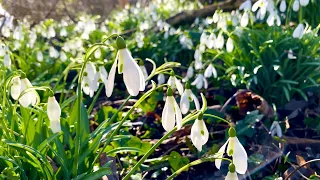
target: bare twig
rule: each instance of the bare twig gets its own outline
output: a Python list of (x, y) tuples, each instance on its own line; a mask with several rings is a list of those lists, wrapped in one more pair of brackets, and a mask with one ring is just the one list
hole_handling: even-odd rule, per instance
[(299, 166), (292, 171), (285, 179), (285, 180), (289, 180), (290, 177), (296, 172), (303, 167), (313, 162), (320, 161), (320, 159), (315, 159), (308, 161), (305, 163)]

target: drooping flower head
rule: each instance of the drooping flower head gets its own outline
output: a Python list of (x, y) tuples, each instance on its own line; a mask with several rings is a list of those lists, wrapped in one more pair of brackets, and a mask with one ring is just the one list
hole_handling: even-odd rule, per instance
[(168, 86), (167, 95), (164, 107), (162, 114), (162, 125), (164, 129), (168, 132), (172, 130), (174, 127), (176, 123), (179, 130), (182, 126), (182, 115), (179, 107), (176, 101), (173, 96), (173, 91), (170, 86), (169, 88)]
[(183, 86), (180, 80), (178, 79), (177, 78), (175, 75), (174, 71), (171, 71), (170, 74), (170, 78), (169, 76), (168, 82), (167, 82), (170, 87), (175, 90), (176, 88), (181, 96), (183, 92)]
[(276, 135), (281, 138), (282, 136), (282, 131), (278, 121), (274, 121), (271, 126), (270, 129), (271, 136), (275, 136)]
[(114, 82), (116, 69), (118, 66), (118, 72), (119, 74), (123, 74), (123, 80), (128, 91), (130, 95), (135, 96), (139, 95), (139, 91), (144, 91), (145, 87), (145, 79), (143, 73), (133, 58), (130, 52), (127, 48), (126, 44), (124, 40), (121, 36), (118, 36), (116, 40), (117, 45), (118, 49), (117, 55), (115, 60), (110, 71), (108, 81), (108, 88), (106, 91), (109, 98), (112, 94), (114, 86)]
[(50, 121), (50, 127), (53, 133), (56, 133), (61, 131), (60, 121), (61, 113), (61, 109), (59, 104), (53, 95), (51, 94), (48, 99), (47, 108), (47, 114)]
[(197, 110), (200, 110), (200, 104), (197, 98), (193, 93), (191, 90), (190, 85), (191, 84), (187, 81), (185, 86), (185, 90), (182, 95), (180, 101), (180, 106), (182, 114), (186, 114), (189, 110), (190, 106), (190, 102), (194, 101)]
[(225, 151), (226, 149), (227, 151), (228, 156), (232, 156), (232, 159), (234, 164), (236, 168), (236, 172), (237, 172), (240, 174), (245, 174), (248, 165), (247, 160), (248, 160), (246, 151), (245, 150), (241, 144), (236, 136), (236, 130), (232, 127), (231, 127), (228, 132), (229, 136), (228, 140), (226, 142), (219, 150), (216, 156), (218, 158), (215, 160), (215, 164), (218, 169), (220, 169), (222, 158)]
[(191, 140), (195, 147), (200, 151), (202, 150), (202, 146), (207, 143), (209, 137), (209, 133), (206, 126), (204, 121), (203, 120), (203, 115), (201, 112), (198, 117), (195, 121), (191, 129)]

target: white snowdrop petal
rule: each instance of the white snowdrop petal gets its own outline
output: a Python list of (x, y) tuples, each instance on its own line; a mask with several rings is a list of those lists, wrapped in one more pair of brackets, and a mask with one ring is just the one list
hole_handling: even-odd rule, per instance
[(226, 44), (226, 48), (228, 52), (232, 52), (234, 48), (233, 41), (230, 37), (229, 37)]
[(185, 92), (188, 90), (185, 90), (181, 97), (180, 102), (180, 106), (182, 114), (186, 114), (189, 110), (190, 104), (187, 93)]
[(245, 174), (247, 170), (248, 162), (247, 154), (244, 148), (240, 142), (239, 141), (237, 137), (234, 137), (234, 146), (233, 159), (234, 165), (235, 163), (236, 171), (240, 174)]
[(17, 100), (19, 98), (21, 91), (20, 89), (21, 83), (20, 77), (15, 77), (11, 80), (11, 84), (12, 84), (10, 88), (11, 97), (15, 100)]
[(160, 74), (157, 76), (158, 84), (159, 85), (166, 83), (165, 82), (165, 78), (164, 74)]
[(53, 96), (54, 97), (50, 97), (48, 98), (47, 109), (47, 114), (50, 121), (59, 121), (60, 119), (61, 113), (61, 109), (59, 103), (57, 102), (55, 97)]
[[(123, 76), (124, 82), (128, 91), (130, 95), (135, 96), (139, 95), (139, 91), (141, 83), (141, 78), (139, 70), (140, 71), (141, 71), (139, 67), (129, 53), (127, 49), (121, 49), (119, 53), (119, 59), (124, 59)], [(142, 71), (141, 74), (142, 76)]]
[(178, 131), (182, 126), (182, 114), (179, 106), (175, 100), (173, 96), (171, 96), (172, 100), (170, 100), (174, 102), (175, 117), (176, 119), (175, 118), (177, 126)]
[(249, 21), (249, 16), (247, 12), (244, 12), (241, 18), (241, 19), (240, 23), (241, 27), (246, 27), (248, 25)]
[(200, 110), (200, 105), (199, 101), (196, 96), (192, 93), (191, 95), (196, 107), (196, 110)]
[(172, 130), (174, 128), (175, 124), (174, 106), (173, 102), (171, 102), (169, 97), (166, 98), (166, 99), (164, 108), (162, 114), (162, 125), (164, 129), (168, 132)]
[(57, 133), (61, 132), (61, 128), (60, 121), (51, 121), (50, 123), (50, 127), (53, 133)]
[(229, 172), (228, 172), (226, 177), (225, 180), (238, 180), (238, 177), (236, 173), (234, 171), (233, 173)]
[(208, 80), (207, 82), (206, 78), (202, 77), (203, 79), (204, 84), (204, 88), (207, 89), (208, 87)]
[(175, 77), (174, 76), (170, 76), (167, 83), (172, 89), (175, 89), (176, 88), (175, 81)]
[(309, 4), (309, 0), (300, 0), (301, 7), (302, 6), (307, 6)]
[(215, 158), (218, 158), (218, 159), (215, 160), (215, 165), (217, 169), (220, 169), (222, 160), (220, 159), (219, 158), (222, 158), (225, 152), (226, 148), (226, 147), (228, 144), (230, 139), (228, 139), (225, 143), (218, 151), (215, 156)]
[(281, 12), (285, 12), (286, 8), (286, 1), (285, 0), (281, 0), (280, 6), (280, 10)]
[(179, 80), (175, 77), (174, 76), (175, 82), (175, 84), (178, 91), (181, 96), (183, 92), (183, 86), (180, 80)]
[(211, 77), (213, 75), (212, 72), (212, 65), (210, 64), (206, 69), (204, 73), (204, 76), (207, 78)]
[(107, 97), (110, 97), (112, 94), (114, 86), (114, 82), (116, 70), (117, 64), (117, 59), (116, 59), (113, 64), (111, 68), (107, 82), (107, 85), (105, 91), (106, 89), (106, 93)]
[(192, 78), (194, 74), (193, 66), (192, 68), (191, 64), (188, 68), (186, 76), (189, 78)]
[(297, 12), (299, 9), (299, 5), (300, 7), (299, 2), (298, 0), (295, 0), (293, 3), (292, 7), (293, 11)]

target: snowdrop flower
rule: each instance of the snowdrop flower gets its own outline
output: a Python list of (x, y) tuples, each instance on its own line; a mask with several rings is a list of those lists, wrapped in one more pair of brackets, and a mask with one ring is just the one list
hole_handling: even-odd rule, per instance
[(218, 22), (217, 25), (218, 30), (219, 28), (225, 31), (227, 30), (227, 20), (225, 16), (221, 16), (223, 17), (220, 17)]
[(199, 102), (197, 98), (193, 93), (190, 88), (190, 84), (191, 83), (187, 82), (186, 81), (185, 90), (182, 95), (180, 101), (180, 106), (182, 114), (186, 114), (189, 110), (190, 106), (190, 102), (194, 101), (197, 110), (200, 110), (200, 106)]
[(245, 11), (242, 16), (241, 19), (240, 23), (241, 27), (246, 27), (248, 25), (249, 21), (249, 15), (247, 11)]
[[(194, 58), (196, 62), (198, 62), (200, 61), (200, 63), (202, 59), (202, 55), (199, 49), (196, 49), (194, 54)], [(195, 64), (195, 69), (201, 69), (202, 67), (202, 63), (201, 63), (201, 67), (196, 65), (196, 63)]]
[(229, 168), (229, 170), (225, 179), (226, 180), (238, 180), (238, 177), (236, 173), (236, 168), (234, 164), (232, 162), (229, 166), (228, 170)]
[(165, 78), (164, 74), (160, 73), (162, 74), (160, 74), (157, 76), (158, 84), (159, 85), (166, 83), (165, 82)]
[(118, 72), (119, 74), (123, 74), (123, 79), (126, 87), (130, 95), (135, 96), (139, 95), (139, 91), (144, 91), (145, 87), (145, 79), (141, 70), (138, 65), (132, 57), (132, 56), (129, 50), (127, 48), (124, 39), (120, 36), (119, 35), (116, 41), (118, 49), (117, 56), (113, 64), (109, 74), (107, 90), (106, 89), (107, 95), (109, 98), (112, 94), (114, 86), (114, 82), (116, 69), (118, 66)]
[(203, 115), (201, 112), (198, 117), (195, 121), (193, 125), (192, 124), (191, 133), (191, 140), (194, 145), (198, 150), (198, 151), (202, 151), (202, 146), (207, 143), (209, 137), (209, 133), (206, 126), (204, 121), (203, 120)]
[(182, 34), (182, 35), (179, 36), (179, 40), (181, 45), (182, 45), (183, 48), (192, 49), (193, 44), (192, 40), (187, 37), (187, 36)]
[(222, 33), (219, 33), (218, 38), (217, 36), (216, 43), (215, 44), (217, 49), (222, 49), (224, 45), (224, 37)]
[(281, 25), (281, 21), (279, 16), (277, 12), (275, 11), (271, 11), (270, 14), (267, 19), (267, 23), (269, 26), (273, 26), (275, 23), (276, 21), (276, 25), (279, 26)]
[(29, 80), (23, 75), (21, 79), (19, 78), (21, 77), (16, 77), (12, 79), (12, 84), (10, 89), (11, 91), (11, 95), (13, 99), (18, 100), (19, 97), (19, 102), (23, 107), (27, 107), (30, 105), (35, 105), (38, 101), (38, 96), (35, 90), (29, 90), (26, 92), (20, 97), (21, 93), (28, 88), (32, 88), (33, 87)]
[(144, 63), (141, 59), (139, 62), (139, 67), (141, 70), (143, 74), (145, 81), (148, 77), (148, 74), (145, 65), (144, 67)]
[(51, 38), (55, 37), (56, 33), (53, 27), (54, 26), (50, 26), (48, 29), (48, 31), (47, 38)]
[(63, 63), (64, 62), (67, 60), (67, 57), (64, 51), (61, 51), (60, 55), (60, 59)]
[(216, 10), (212, 18), (213, 18), (213, 22), (216, 23), (219, 21), (219, 15), (217, 10)]
[(309, 4), (309, 0), (300, 0), (300, 5), (303, 6), (307, 6)]
[(43, 60), (43, 55), (41, 51), (38, 51), (37, 54), (37, 60), (40, 62), (44, 61)]
[(183, 91), (183, 86), (180, 80), (177, 79), (174, 73), (174, 71), (171, 71), (170, 74), (170, 76), (167, 83), (172, 89), (177, 89), (180, 95), (182, 95)]
[(58, 58), (59, 57), (59, 53), (54, 47), (50, 47), (49, 50), (49, 56), (52, 58)]
[(188, 67), (188, 69), (186, 75), (186, 79), (188, 79), (192, 78), (194, 74), (194, 70), (192, 64)]
[(281, 12), (285, 12), (286, 10), (286, 0), (281, 0), (280, 6), (280, 10)]
[(212, 64), (209, 64), (204, 73), (204, 76), (207, 78), (209, 78), (213, 76), (215, 78), (217, 78), (217, 72), (215, 68)]
[(208, 36), (207, 36), (206, 32), (203, 32), (201, 35), (200, 40), (200, 44), (205, 44), (207, 40)]
[(275, 136), (276, 135), (281, 138), (282, 136), (282, 131), (278, 121), (274, 121), (271, 126), (270, 130), (271, 136)]
[(48, 98), (47, 109), (47, 114), (50, 121), (50, 127), (53, 133), (59, 133), (61, 130), (60, 121), (61, 113), (61, 109), (58, 102), (57, 101), (53, 95)]
[(264, 16), (266, 13), (268, 5), (268, 0), (259, 0), (253, 4), (252, 9), (253, 12), (256, 12), (258, 8), (260, 8), (260, 12), (263, 17), (264, 17)]
[(201, 89), (203, 86), (206, 90), (208, 87), (208, 83), (206, 79), (203, 75), (204, 74), (198, 74), (196, 78), (192, 83), (192, 85), (194, 85), (198, 88), (196, 89)]
[(299, 9), (299, 1), (298, 0), (294, 0), (292, 7), (293, 11), (297, 12)]
[(218, 169), (220, 169), (222, 158), (225, 151), (227, 148), (227, 152), (228, 156), (232, 156), (235, 167), (236, 172), (240, 174), (245, 174), (248, 165), (247, 163), (248, 157), (247, 159), (247, 154), (245, 150), (241, 144), (236, 136), (236, 130), (232, 127), (228, 130), (229, 138), (226, 142), (219, 150), (216, 156), (215, 165)]
[(60, 31), (60, 36), (65, 37), (67, 36), (67, 32), (65, 28), (63, 27)]
[(205, 43), (208, 48), (211, 49), (215, 47), (216, 37), (214, 33), (211, 33), (209, 37), (207, 38), (206, 43)]
[(251, 0), (247, 0), (245, 1), (240, 5), (239, 10), (250, 10), (252, 6)]
[(99, 59), (101, 56), (101, 51), (99, 47), (94, 53), (94, 57), (97, 59)]
[(95, 91), (97, 91), (98, 87), (98, 76), (95, 65), (91, 62), (88, 62), (85, 67), (84, 74), (83, 73), (82, 84), (81, 82), (82, 89), (85, 94), (91, 96), (89, 97), (93, 97)]
[(299, 24), (296, 28), (293, 33), (293, 37), (296, 38), (302, 39), (301, 38), (303, 37), (304, 33), (304, 25), (303, 24)]
[(179, 107), (176, 101), (173, 96), (173, 92), (171, 88), (169, 87), (168, 86), (167, 95), (164, 107), (162, 114), (162, 125), (164, 129), (168, 132), (172, 130), (174, 127), (176, 123), (177, 125), (177, 129), (180, 129), (182, 126), (182, 115)]
[(298, 57), (294, 56), (294, 55), (293, 51), (290, 49), (289, 48), (288, 55), (288, 59), (296, 59)]
[(10, 70), (11, 65), (11, 61), (10, 54), (6, 54), (4, 57), (4, 62), (3, 62), (5, 67), (9, 68)]
[(18, 100), (19, 97), (21, 92), (20, 87), (21, 89), (21, 82), (20, 77), (16, 76), (17, 77), (12, 78), (11, 83), (10, 92), (11, 96), (14, 100)]
[(227, 52), (232, 52), (234, 48), (233, 40), (229, 37), (227, 40), (226, 44), (226, 48)]

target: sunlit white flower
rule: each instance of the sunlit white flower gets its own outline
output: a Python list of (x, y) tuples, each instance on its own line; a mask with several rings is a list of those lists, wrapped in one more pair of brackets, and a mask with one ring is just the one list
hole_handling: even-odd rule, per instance
[(160, 73), (162, 74), (160, 74), (157, 76), (158, 84), (159, 85), (166, 83), (165, 82), (165, 78), (164, 74)]
[(299, 9), (299, 5), (300, 7), (299, 2), (299, 0), (294, 0), (292, 7), (293, 11), (297, 12)]
[[(11, 95), (13, 99), (18, 100), (18, 98), (19, 98), (19, 102), (23, 107), (27, 107), (30, 105), (35, 105), (38, 101), (38, 96), (36, 91), (34, 90), (28, 90), (25, 92), (22, 91), (26, 90), (27, 88), (31, 88), (33, 87), (29, 80), (25, 77), (20, 79), (20, 77), (16, 77), (12, 79), (12, 84), (10, 89), (11, 91)], [(20, 98), (19, 97), (21, 95), (22, 95)], [(23, 95), (21, 94), (23, 92)]]
[(226, 142), (219, 150), (217, 153), (215, 163), (215, 165), (219, 170), (221, 166), (221, 158), (222, 158), (225, 151), (227, 148), (227, 152), (228, 156), (232, 156), (232, 159), (235, 166), (236, 172), (238, 172), (240, 174), (245, 174), (245, 173), (247, 170), (248, 162), (247, 164), (248, 157), (247, 159), (247, 154), (245, 150), (241, 144), (236, 136), (236, 132), (234, 128), (232, 127), (228, 130), (229, 138)]
[(232, 162), (229, 166), (228, 170), (229, 168), (229, 170), (225, 179), (226, 180), (238, 180), (238, 177), (235, 170), (236, 168), (234, 164)]
[(65, 28), (63, 28), (65, 27), (61, 28), (60, 32), (60, 36), (65, 37), (68, 35), (68, 34)]
[(191, 64), (188, 68), (186, 75), (187, 80), (188, 79), (192, 78), (194, 74), (194, 70), (192, 65)]
[(309, 4), (309, 0), (300, 0), (300, 5), (303, 6), (307, 6)]
[(296, 28), (293, 33), (293, 37), (296, 38), (302, 39), (301, 38), (303, 37), (304, 33), (304, 25), (303, 24), (299, 24)]
[(214, 33), (211, 33), (207, 39), (205, 45), (206, 43), (206, 46), (210, 49), (214, 48), (215, 45), (216, 37)]
[(232, 52), (234, 48), (233, 40), (229, 37), (227, 40), (226, 44), (226, 48), (227, 52)]
[(276, 25), (279, 26), (281, 25), (281, 22), (280, 17), (276, 11), (274, 10), (275, 11), (271, 11), (267, 19), (267, 23), (269, 26), (273, 26), (275, 23), (276, 21)]
[(251, 0), (247, 0), (245, 1), (240, 5), (239, 10), (250, 10), (252, 6), (252, 4)]
[(99, 47), (94, 53), (94, 57), (97, 59), (99, 59), (101, 56), (101, 51)]
[(117, 45), (118, 49), (117, 56), (113, 64), (109, 74), (108, 83), (107, 95), (109, 98), (112, 94), (114, 86), (114, 82), (116, 69), (118, 66), (118, 72), (119, 74), (123, 74), (123, 79), (126, 87), (130, 95), (135, 96), (139, 95), (139, 91), (144, 91), (145, 87), (145, 79), (141, 70), (138, 65), (132, 57), (131, 53), (130, 52), (127, 48), (125, 42), (123, 38), (119, 36), (116, 41), (117, 41)]
[(260, 8), (260, 12), (263, 17), (264, 17), (264, 14), (265, 16), (267, 10), (268, 4), (269, 1), (267, 0), (259, 0), (255, 2), (252, 7), (252, 11), (255, 12), (256, 12), (258, 8)]
[(197, 98), (193, 93), (190, 88), (190, 84), (188, 81), (186, 84), (185, 90), (182, 95), (180, 101), (180, 106), (182, 114), (186, 114), (189, 110), (190, 106), (190, 102), (194, 101), (197, 110), (200, 110), (200, 106), (199, 102)]
[(249, 15), (247, 11), (245, 11), (242, 16), (241, 19), (240, 23), (241, 27), (246, 27), (248, 25), (249, 21)]
[(67, 60), (67, 57), (64, 51), (61, 51), (60, 54), (60, 59), (63, 63), (64, 62)]
[(198, 88), (196, 89), (200, 89), (204, 87), (206, 90), (208, 87), (208, 83), (206, 79), (203, 75), (204, 74), (198, 74), (196, 78), (192, 83), (192, 85), (194, 85)]
[(179, 36), (179, 38), (180, 44), (181, 44), (183, 48), (192, 49), (193, 43), (191, 39), (186, 36), (186, 35), (183, 34)]
[(203, 116), (201, 113), (198, 118), (195, 121), (191, 128), (191, 140), (194, 145), (198, 150), (198, 151), (202, 151), (202, 146), (207, 143), (209, 137), (209, 133), (205, 124), (205, 123), (202, 118)]
[(171, 73), (167, 83), (172, 89), (177, 89), (180, 95), (182, 95), (183, 91), (183, 86), (180, 80), (177, 79), (173, 71), (171, 71)]
[(271, 136), (275, 136), (275, 135), (279, 137), (282, 137), (282, 131), (278, 121), (274, 121), (271, 126), (270, 130)]
[(20, 87), (21, 89), (21, 82), (20, 77), (16, 76), (17, 77), (12, 78), (11, 83), (10, 92), (11, 96), (14, 100), (18, 100), (19, 97), (21, 92)]
[(215, 42), (215, 45), (217, 49), (222, 49), (224, 45), (224, 37), (222, 33), (219, 33), (219, 34)]
[(162, 125), (164, 129), (168, 132), (172, 130), (174, 127), (176, 123), (179, 130), (182, 126), (182, 115), (179, 107), (175, 99), (174, 99), (172, 90), (169, 86), (167, 93), (167, 96), (165, 102), (164, 108), (162, 114)]
[(10, 70), (11, 65), (11, 61), (10, 54), (6, 54), (4, 57), (4, 61), (3, 62), (5, 67), (9, 68)]
[(50, 121), (50, 127), (53, 133), (57, 133), (61, 131), (60, 121), (61, 113), (61, 109), (59, 104), (53, 95), (48, 98), (47, 109), (47, 114)]
[(49, 50), (49, 56), (52, 58), (58, 58), (59, 57), (59, 53), (54, 47), (50, 47)]
[(54, 28), (52, 27), (54, 26), (50, 26), (48, 29), (47, 39), (48, 38), (52, 38), (56, 36), (56, 33)]
[(219, 20), (219, 14), (217, 10), (216, 10), (212, 18), (214, 19), (212, 19), (214, 23), (217, 23)]
[(209, 78), (213, 76), (215, 78), (217, 78), (217, 72), (215, 68), (212, 64), (209, 64), (204, 73), (204, 77)]
[(41, 51), (38, 51), (37, 54), (37, 60), (40, 62), (44, 61), (43, 60), (43, 55)]
[(280, 6), (280, 10), (281, 12), (285, 12), (286, 10), (286, 0), (281, 0)]
[(298, 57), (294, 56), (294, 55), (293, 51), (290, 49), (289, 48), (288, 55), (288, 59), (296, 59)]
[[(143, 74), (145, 81), (148, 77), (148, 73), (145, 66), (144, 67), (144, 63), (139, 63), (139, 67), (141, 70)], [(143, 60), (139, 61), (142, 62), (142, 61)]]
[(203, 32), (200, 37), (200, 44), (205, 44), (207, 40), (208, 37), (206, 33), (207, 32)]
[(97, 73), (95, 65), (91, 62), (88, 62), (85, 67), (84, 73), (81, 84), (82, 89), (85, 94), (91, 96), (89, 97), (93, 97), (95, 91), (96, 92), (98, 88), (98, 77), (99, 77)]
[(219, 19), (218, 23), (217, 24), (217, 28), (220, 29), (224, 30), (225, 32), (227, 29), (227, 20), (225, 16), (221, 16)]

